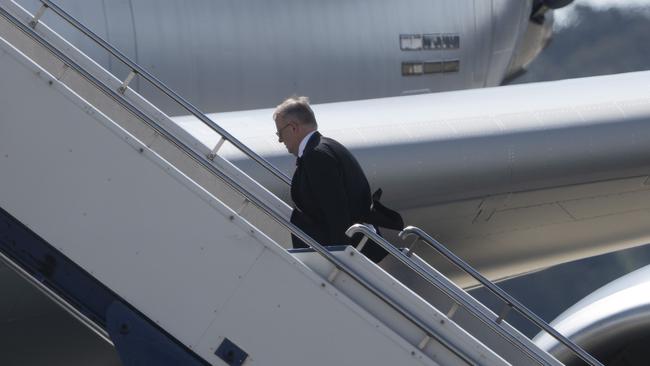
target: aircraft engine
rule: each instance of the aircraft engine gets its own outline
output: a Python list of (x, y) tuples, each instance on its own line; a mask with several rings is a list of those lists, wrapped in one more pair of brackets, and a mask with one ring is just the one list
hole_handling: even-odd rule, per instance
[(538, 3), (547, 7), (551, 9), (558, 9), (566, 6), (572, 3), (574, 1), (572, 0), (539, 0), (535, 2)]
[[(650, 340), (650, 284), (650, 264), (602, 287), (568, 309), (551, 323), (559, 332), (573, 340), (605, 365), (614, 366), (622, 366), (645, 365), (650, 355), (647, 345)], [(533, 340), (537, 345), (548, 351), (566, 365), (582, 365), (583, 363), (556, 340), (546, 334), (540, 334)]]
[(530, 19), (527, 29), (522, 38), (518, 41), (518, 46), (511, 60), (506, 76), (503, 81), (503, 84), (507, 84), (514, 79), (526, 72), (526, 68), (548, 44), (552, 37), (553, 13), (550, 11)]
[(574, 0), (535, 0), (532, 5), (532, 9), (528, 26), (523, 38), (518, 42), (519, 46), (514, 54), (507, 72), (502, 84), (507, 84), (514, 79), (526, 72), (526, 68), (549, 43), (552, 38), (552, 31), (554, 19), (553, 11), (571, 4)]

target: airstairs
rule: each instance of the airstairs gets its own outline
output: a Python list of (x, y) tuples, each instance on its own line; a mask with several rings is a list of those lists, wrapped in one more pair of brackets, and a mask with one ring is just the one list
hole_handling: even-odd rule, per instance
[[(557, 359), (540, 349), (504, 320), (509, 311), (517, 311), (566, 345), (590, 366), (600, 363), (557, 332), (421, 230), (410, 226), (399, 235), (427, 243), (472, 275), (504, 302), (504, 310), (497, 315), (407, 249), (399, 250), (364, 225), (354, 225), (347, 235), (358, 233), (384, 247), (413, 276), (402, 278), (400, 273), (387, 273), (351, 247), (323, 247), (289, 222), (290, 207), (218, 154), (225, 143), (233, 146), (288, 185), (289, 178), (228, 133), (184, 99), (51, 2), (46, 0), (33, 15), (12, 0), (0, 0), (0, 83), (12, 91), (0, 103), (0, 259), (115, 347), (124, 364), (240, 365), (245, 364), (282, 365), (561, 365)], [(128, 86), (137, 78), (163, 93), (223, 137), (210, 150)], [(131, 70), (126, 78), (118, 79), (57, 34), (42, 21), (45, 14), (67, 21)], [(285, 250), (290, 232), (310, 245), (309, 250)], [(428, 291), (419, 293), (408, 286), (414, 277), (430, 286)]]

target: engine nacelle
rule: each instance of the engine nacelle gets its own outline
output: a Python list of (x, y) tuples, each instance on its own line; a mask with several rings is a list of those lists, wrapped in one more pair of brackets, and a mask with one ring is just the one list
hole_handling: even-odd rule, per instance
[[(602, 287), (568, 309), (551, 323), (554, 328), (578, 344), (604, 364), (609, 365), (639, 365), (646, 364), (650, 353), (646, 343), (650, 338), (650, 280), (650, 265), (637, 270)], [(547, 334), (540, 334), (533, 340), (537, 345), (546, 350), (567, 365), (582, 365), (583, 363), (564, 346)]]
[(535, 0), (533, 3), (533, 14), (539, 13), (540, 11), (542, 12), (553, 9), (551, 10), (559, 9), (568, 5), (574, 1), (572, 0)]
[(566, 6), (572, 3), (574, 1), (572, 0), (543, 0), (540, 2), (547, 7), (551, 9), (558, 9)]
[(547, 12), (530, 20), (525, 33), (520, 41), (511, 61), (505, 78), (502, 84), (508, 84), (509, 82), (525, 72), (527, 67), (549, 43), (552, 37), (553, 12)]

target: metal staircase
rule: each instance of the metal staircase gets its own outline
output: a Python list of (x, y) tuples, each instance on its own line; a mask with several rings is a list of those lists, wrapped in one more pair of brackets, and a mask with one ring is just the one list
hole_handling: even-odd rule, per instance
[[(136, 145), (140, 154), (151, 153), (164, 160), (218, 200), (213, 205), (221, 204), (232, 211), (226, 217), (231, 225), (250, 226), (249, 234), (264, 242), (265, 248), (304, 271), (305, 266), (322, 276), (316, 282), (322, 290), (332, 286), (331, 296), (349, 299), (348, 308), (374, 322), (376, 331), (386, 333), (418, 364), (521, 364), (556, 365), (561, 364), (503, 320), (507, 311), (514, 309), (556, 338), (589, 365), (601, 365), (598, 361), (556, 331), (421, 230), (410, 226), (400, 234), (403, 238), (412, 235), (432, 246), (470, 274), (505, 302), (504, 312), (497, 316), (409, 250), (402, 252), (364, 225), (355, 225), (348, 230), (349, 237), (358, 232), (383, 247), (395, 258), (437, 289), (452, 305), (450, 309), (437, 309), (387, 273), (365, 259), (353, 248), (336, 251), (321, 245), (289, 221), (290, 207), (220, 156), (219, 152), (225, 143), (231, 144), (280, 180), (289, 185), (291, 179), (227, 132), (195, 107), (49, 0), (40, 0), (42, 5), (33, 17), (12, 0), (1, 0), (0, 5), (0, 37), (89, 104), (86, 113), (101, 113), (117, 124), (145, 146)], [(249, 355), (224, 336), (218, 349), (209, 348), (216, 358), (203, 351), (201, 340), (211, 333), (205, 329), (200, 341), (194, 342), (182, 337), (183, 333), (153, 318), (155, 311), (135, 305), (128, 297), (101, 280), (79, 263), (66, 257), (71, 253), (50, 249), (46, 240), (15, 219), (12, 224), (31, 244), (24, 249), (0, 245), (0, 258), (95, 331), (113, 342), (125, 363), (140, 361), (197, 364), (244, 364)], [(206, 150), (158, 109), (132, 90), (129, 85), (136, 77), (149, 83), (222, 137), (212, 149)], [(83, 33), (131, 70), (125, 80), (118, 80), (60, 37), (39, 20), (49, 10)], [(36, 252), (49, 252), (54, 261), (82, 280), (84, 286), (78, 287), (75, 281), (55, 275), (47, 275), (47, 264), (32, 260)], [(314, 253), (294, 253), (288, 258), (277, 249), (288, 231), (312, 247)], [(176, 356), (166, 359), (154, 351), (141, 349), (127, 336), (130, 332), (173, 349)], [(9, 221), (13, 220), (12, 214), (3, 210)], [(260, 363), (273, 362), (261, 358)]]

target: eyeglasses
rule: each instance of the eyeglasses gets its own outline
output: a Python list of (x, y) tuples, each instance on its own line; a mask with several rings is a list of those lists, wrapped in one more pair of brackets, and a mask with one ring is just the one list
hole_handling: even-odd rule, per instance
[(290, 126), (290, 123), (288, 123), (280, 129), (275, 133), (278, 138), (282, 137), (281, 136), (282, 131), (287, 127)]

